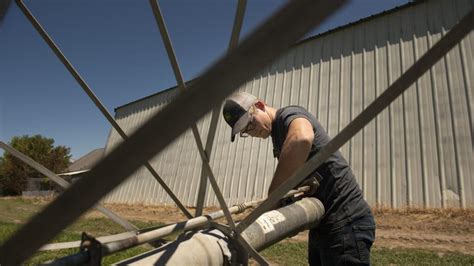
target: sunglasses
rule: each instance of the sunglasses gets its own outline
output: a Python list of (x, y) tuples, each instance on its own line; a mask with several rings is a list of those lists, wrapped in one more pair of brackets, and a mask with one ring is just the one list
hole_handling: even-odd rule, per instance
[(248, 131), (249, 132), (255, 129), (256, 126), (254, 122), (254, 117), (253, 113), (254, 111), (252, 108), (252, 112), (250, 114), (250, 120), (246, 127), (240, 132), (240, 137), (247, 138), (245, 137), (249, 137)]

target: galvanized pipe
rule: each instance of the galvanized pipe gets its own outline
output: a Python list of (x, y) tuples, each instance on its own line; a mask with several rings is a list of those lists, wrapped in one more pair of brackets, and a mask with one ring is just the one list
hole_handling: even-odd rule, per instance
[[(164, 246), (118, 263), (118, 265), (127, 265), (132, 264), (145, 265), (222, 265), (234, 262), (238, 259), (242, 259), (242, 248), (219, 230), (206, 229), (195, 233), (191, 232), (182, 236), (175, 241)], [(273, 244), (299, 232), (316, 226), (322, 218), (324, 214), (324, 206), (317, 198), (305, 198), (295, 203), (266, 213), (261, 216), (244, 231), (241, 236), (256, 250), (260, 251)]]
[[(201, 216), (157, 229), (138, 235), (119, 240), (112, 242), (102, 244), (102, 256), (107, 256), (117, 252), (121, 251), (162, 238), (179, 231), (185, 230), (189, 230), (203, 226), (209, 223), (210, 221), (224, 217), (224, 212), (220, 210), (204, 216)], [(80, 265), (90, 261), (90, 256), (88, 252), (83, 251), (78, 253), (58, 259), (49, 265)], [(236, 205), (228, 209), (233, 214), (241, 212), (250, 207), (255, 206), (256, 202), (247, 203)]]
[[(224, 217), (223, 209), (204, 216), (197, 217), (192, 219), (163, 227), (144, 233), (136, 235), (137, 231), (128, 232), (116, 235), (108, 236), (97, 238), (97, 240), (107, 240), (111, 238), (121, 238), (116, 241), (111, 241), (102, 245), (102, 256), (107, 256), (117, 252), (132, 248), (136, 246), (154, 241), (179, 231), (194, 229), (208, 225), (212, 221)], [(80, 252), (75, 254), (61, 258), (55, 261), (50, 263), (50, 265), (78, 265), (88, 262), (90, 258), (88, 252)], [(249, 208), (254, 207), (263, 202), (265, 200), (259, 200), (244, 203), (233, 206), (229, 208), (230, 213), (237, 214), (242, 212)], [(298, 197), (311, 188), (308, 186), (304, 186), (290, 191), (282, 198)], [(72, 242), (58, 243), (55, 245), (61, 245), (68, 248), (75, 247), (79, 247), (79, 241)], [(123, 234), (134, 234), (129, 237)]]
[[(103, 254), (104, 256), (139, 245), (160, 239), (166, 236), (181, 230), (189, 230), (208, 225), (210, 221), (216, 220), (225, 216), (223, 209), (218, 211), (214, 212), (207, 215), (201, 216), (171, 225), (167, 226), (132, 237), (103, 245)], [(237, 214), (251, 207), (255, 207), (265, 200), (260, 200), (258, 201), (248, 202), (233, 206), (228, 209), (231, 214)], [(295, 196), (305, 192), (310, 189), (307, 185), (296, 190), (290, 191), (284, 198)]]

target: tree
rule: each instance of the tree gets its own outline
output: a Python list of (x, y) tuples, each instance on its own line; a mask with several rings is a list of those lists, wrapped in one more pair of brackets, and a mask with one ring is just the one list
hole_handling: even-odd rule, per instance
[[(20, 137), (13, 137), (9, 145), (23, 153), (55, 173), (61, 172), (67, 168), (70, 162), (71, 157), (69, 148), (65, 146), (54, 146), (54, 140), (40, 135), (31, 136), (25, 135)], [(27, 178), (44, 178), (46, 177), (31, 167), (10, 154), (6, 152), (0, 163), (0, 187), (4, 194), (11, 195), (19, 195), (26, 188)]]

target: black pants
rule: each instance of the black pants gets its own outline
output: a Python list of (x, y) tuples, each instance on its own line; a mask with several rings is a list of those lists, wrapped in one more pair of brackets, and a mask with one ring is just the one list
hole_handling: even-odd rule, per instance
[(310, 230), (309, 236), (308, 253), (308, 258), (310, 265), (370, 265), (370, 249), (375, 239), (375, 222), (372, 213), (368, 214), (341, 227), (332, 229), (328, 232), (322, 232), (317, 228)]

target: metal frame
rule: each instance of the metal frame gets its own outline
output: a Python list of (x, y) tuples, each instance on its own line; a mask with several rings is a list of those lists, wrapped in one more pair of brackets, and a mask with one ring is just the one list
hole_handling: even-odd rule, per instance
[[(187, 89), (171, 42), (164, 19), (161, 12), (158, 2), (155, 0), (149, 0), (151, 6), (161, 34), (168, 56), (173, 69), (174, 74), (180, 90), (184, 92)], [(232, 228), (235, 228), (235, 225), (224, 198), (219, 188), (209, 162), (209, 157), (204, 149), (199, 132), (195, 123), (191, 125), (192, 132), (203, 164), (203, 171), (207, 174), (213, 189), (218, 199), (221, 208), (224, 212), (227, 221)]]
[[(238, 4), (237, 8), (230, 42), (229, 43), (228, 52), (232, 51), (237, 46), (244, 18), (247, 0), (238, 0)], [(217, 127), (217, 124), (220, 111), (220, 107), (217, 107), (212, 110), (212, 116), (208, 132), (208, 137), (206, 141), (205, 152), (208, 157), (206, 157), (210, 159), (212, 148)], [(206, 172), (203, 164), (202, 168), (199, 187), (199, 191), (196, 205), (196, 210), (195, 215), (198, 216), (202, 215), (207, 186)]]
[[(142, 164), (164, 148), (175, 138), (190, 127), (195, 128), (195, 122), (211, 108), (217, 108), (224, 98), (283, 52), (314, 26), (318, 24), (341, 6), (346, 1), (320, 1), (303, 0), (289, 2), (285, 7), (274, 15), (236, 48), (206, 71), (195, 83), (191, 84), (186, 92), (179, 95), (131, 136), (118, 146), (89, 172), (32, 219), (0, 247), (0, 263), (5, 265), (21, 263), (47, 241), (76, 219), (109, 191), (122, 182)], [(474, 23), (474, 10), (469, 13), (382, 94), (321, 150), (318, 154), (313, 157), (288, 180), (277, 188), (268, 198), (237, 226), (233, 232), (235, 239), (239, 239), (239, 234), (259, 216), (277, 202), (282, 196), (316, 168), (375, 117), (472, 30)], [(208, 159), (199, 138), (198, 147), (215, 192), (220, 193), (217, 184), (213, 184), (213, 178)], [(87, 86), (64, 57), (59, 57), (83, 88)], [(253, 253), (251, 248), (246, 247), (248, 252), (263, 264), (267, 262), (257, 253)], [(176, 125), (165, 132), (159, 129), (163, 123)], [(108, 174), (109, 179), (94, 178)], [(13, 259), (2, 254), (16, 254)], [(228, 211), (226, 204), (220, 201), (222, 207)], [(232, 218), (227, 217), (231, 227), (233, 222)], [(58, 54), (59, 50), (54, 47), (50, 47)], [(171, 60), (175, 54), (168, 52)], [(175, 73), (178, 81), (183, 79)], [(21, 0), (17, 0), (18, 6), (22, 4)], [(84, 198), (84, 190), (89, 192)], [(182, 123), (170, 123), (178, 120)], [(51, 223), (52, 216), (56, 222)], [(180, 106), (188, 106), (184, 110)], [(163, 39), (168, 38), (162, 33)], [(38, 29), (38, 24), (33, 23)], [(155, 138), (158, 131), (159, 137)]]
[[(276, 57), (284, 52), (296, 41), (312, 28), (320, 23), (345, 2), (341, 0), (328, 2), (322, 1), (303, 0), (289, 2), (286, 6), (276, 13), (245, 40), (234, 50), (216, 63), (202, 75), (200, 79), (189, 86), (187, 92), (179, 95), (131, 136), (117, 147), (101, 161), (87, 174), (73, 185), (21, 228), (0, 247), (0, 254), (15, 254), (14, 258), (0, 255), (0, 263), (7, 265), (12, 264), (19, 264), (35, 252), (38, 248), (71, 223), (92, 206), (101, 198), (123, 181), (141, 165), (166, 147), (171, 141), (191, 126), (211, 108), (219, 105), (224, 98), (268, 64)], [(167, 131), (162, 131), (162, 124), (176, 125)], [(79, 78), (75, 78), (82, 86), (86, 84)], [(108, 179), (95, 177), (108, 175)], [(22, 6), (21, 0), (17, 0), (17, 5)], [(55, 223), (49, 223), (53, 216)], [(71, 68), (71, 64), (65, 64), (67, 68)], [(69, 71), (77, 76), (77, 72)], [(30, 244), (25, 246), (25, 241)]]
[[(113, 127), (125, 141), (129, 138), (127, 135), (118, 124), (112, 116), (77, 71), (65, 56), (46, 31), (37, 20), (23, 2), (22, 0), (16, 0), (17, 5), (35, 28), (37, 31), (59, 59), (79, 84), (84, 91)], [(176, 204), (188, 219), (193, 217), (167, 185), (153, 168), (147, 160), (143, 164), (157, 181), (169, 195)]]

